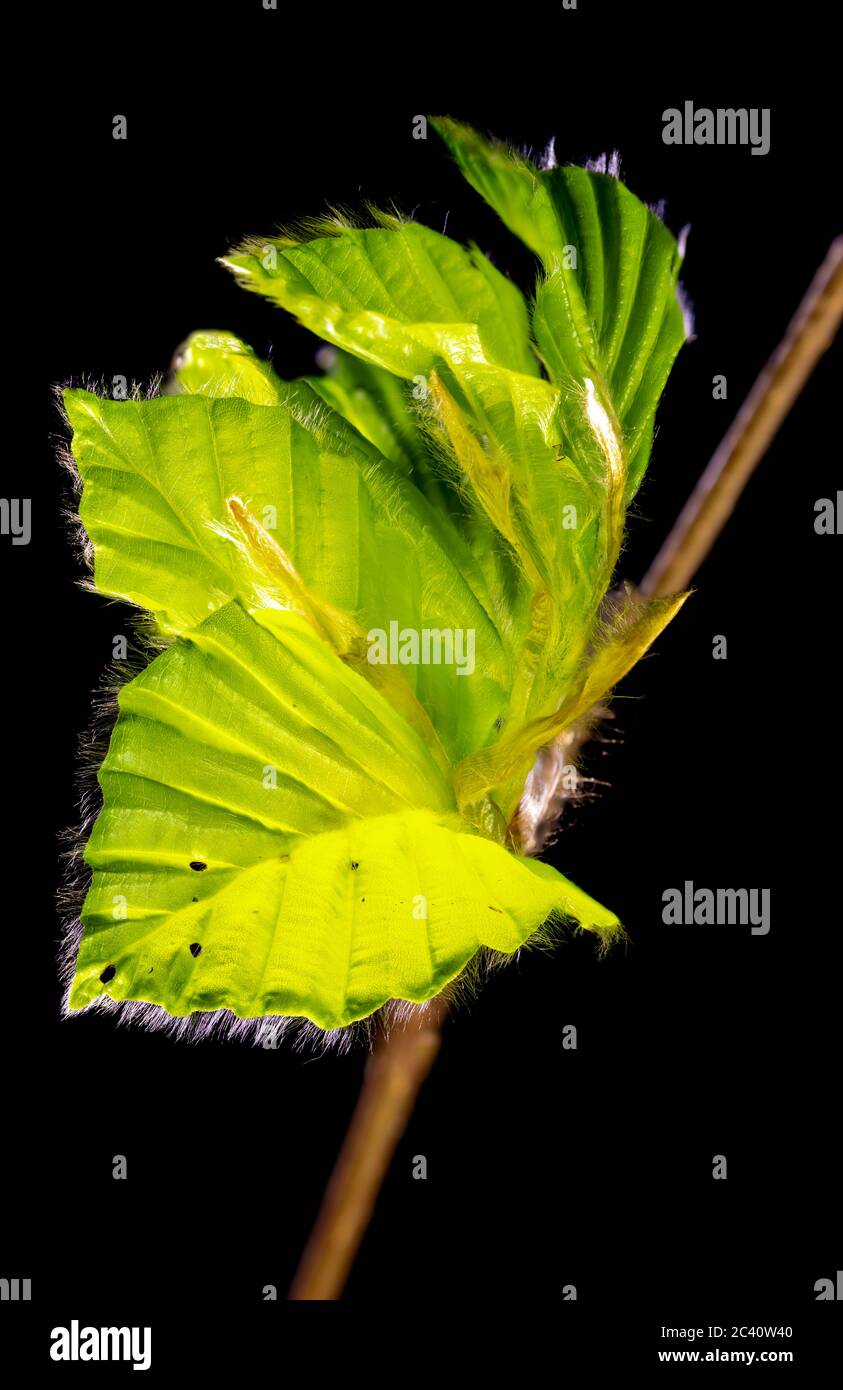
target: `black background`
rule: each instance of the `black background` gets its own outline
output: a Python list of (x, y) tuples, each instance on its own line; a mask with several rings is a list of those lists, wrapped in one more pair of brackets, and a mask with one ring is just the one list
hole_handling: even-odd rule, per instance
[[(154, 1376), (249, 1353), (252, 1372), (270, 1370), (294, 1315), (260, 1295), (267, 1283), (283, 1298), (355, 1101), (366, 1055), (310, 1057), (222, 1042), (188, 1046), (95, 1016), (59, 1021), (56, 833), (74, 821), (76, 748), (117, 632), (130, 632), (128, 611), (78, 588), (82, 572), (61, 513), (71, 496), (56, 461), (52, 383), (154, 377), (193, 328), (231, 328), (287, 377), (312, 370), (315, 340), (270, 305), (241, 291), (214, 259), (240, 238), (334, 204), (394, 203), (456, 239), (474, 238), (529, 288), (533, 266), (462, 180), (435, 138), (412, 139), (413, 115), (442, 110), (539, 152), (554, 134), (559, 161), (579, 161), (618, 146), (626, 183), (649, 203), (665, 197), (668, 225), (692, 224), (683, 281), (695, 309), (697, 340), (683, 350), (665, 394), (649, 475), (635, 506), (620, 574), (638, 579), (786, 325), (831, 240), (837, 108), (794, 46), (800, 86), (759, 58), (723, 68), (732, 41), (717, 7), (685, 7), (681, 34), (670, 10), (620, 14), (583, 0), (581, 13), (547, 5), (515, 18), (472, 11), (475, 30), (452, 49), (439, 11), (360, 11), (350, 25), (365, 60), (332, 24), (248, 5), (95, 12), (50, 27), (51, 71), (39, 74), (38, 112), (14, 144), (27, 195), (6, 278), (24, 290), (29, 343), (10, 395), (24, 404), (25, 437), (5, 463), (4, 493), (34, 498), (32, 544), (4, 550), (7, 678), (13, 705), (7, 722), (6, 1117), (2, 1275), (33, 1278), (33, 1303), (3, 1306), (0, 1335), (51, 1374), (121, 1375), (128, 1367), (56, 1367), (48, 1358), (50, 1327), (82, 1322), (152, 1324)], [(581, 1340), (599, 1368), (610, 1356), (657, 1367), (660, 1325), (792, 1324), (797, 1366), (828, 1355), (840, 1308), (815, 1301), (814, 1282), (841, 1267), (835, 1108), (840, 916), (835, 825), (840, 776), (836, 658), (840, 539), (814, 534), (814, 501), (840, 487), (839, 388), (831, 355), (823, 360), (752, 481), (681, 614), (623, 686), (604, 742), (591, 745), (582, 769), (606, 784), (572, 814), (549, 858), (622, 916), (631, 944), (599, 962), (588, 937), (518, 959), (448, 1023), (443, 1050), (399, 1149), (345, 1296), (365, 1310), (357, 1367), (370, 1363), (369, 1319), (393, 1307), (411, 1318), (410, 1359), (441, 1356), (442, 1325), (460, 1342), (551, 1336), (558, 1366)], [(664, 146), (661, 111), (693, 97), (697, 106), (770, 106), (772, 151)], [(773, 930), (662, 926), (662, 891), (688, 879), (700, 886), (771, 887)], [(689, 75), (686, 51), (720, 26), (720, 60)], [(799, 32), (811, 47), (821, 12), (806, 7)], [(112, 1155), (127, 1155), (128, 1182), (112, 1181)], [(713, 1154), (728, 1156), (728, 1181), (712, 1181)], [(128, 116), (128, 141), (111, 139), (113, 114)], [(427, 1155), (429, 1180), (412, 1180), (412, 1157)], [(562, 1050), (562, 1027), (577, 1025), (578, 1051)], [(713, 635), (728, 637), (728, 660), (712, 660)], [(725, 374), (729, 399), (712, 399), (712, 376)], [(767, 11), (743, 11), (751, 30)]]

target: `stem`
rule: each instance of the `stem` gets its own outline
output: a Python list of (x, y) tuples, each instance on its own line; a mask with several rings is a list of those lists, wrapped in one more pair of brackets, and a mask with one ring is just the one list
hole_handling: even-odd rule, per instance
[[(389, 1036), (382, 1035), (367, 1067), (358, 1102), (324, 1197), (322, 1207), (288, 1296), (292, 1300), (338, 1300), (368, 1225), (389, 1164), (441, 1044), (441, 1031), (449, 1009), (441, 995), (409, 1022), (396, 1025)], [(741, 492), (822, 353), (829, 347), (843, 314), (843, 237), (835, 240), (778, 347), (763, 370), (639, 587), (643, 594), (662, 597), (686, 587), (729, 518)]]
[(642, 582), (639, 591), (649, 596), (664, 596), (685, 589), (708, 554), (732, 512), (741, 493), (823, 352), (830, 346), (843, 315), (843, 238), (835, 239), (779, 345), (760, 374), (725, 437), (708, 464)]
[(414, 1107), (420, 1089), (431, 1068), (441, 1045), (441, 1029), (447, 1015), (447, 1003), (440, 997), (429, 1003), (421, 1014), (409, 1022), (397, 1025), (388, 1037), (383, 1033), (368, 1063), (358, 1102), (325, 1194), (319, 1215), (289, 1293), (290, 1300), (338, 1300), (367, 1226), (392, 1157)]

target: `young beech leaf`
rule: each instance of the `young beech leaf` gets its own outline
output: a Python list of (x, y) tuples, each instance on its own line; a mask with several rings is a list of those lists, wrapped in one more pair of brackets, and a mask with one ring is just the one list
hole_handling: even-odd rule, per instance
[[(289, 612), (261, 609), (251, 617), (234, 601), (194, 628), (122, 690), (120, 714), (100, 776), (106, 800), (85, 854), (95, 873), (82, 918), (85, 926), (69, 1006), (83, 1007), (104, 992), (114, 999), (145, 999), (180, 1017), (196, 1010), (229, 1009), (241, 1019), (274, 1014), (304, 1015), (326, 1030), (366, 1016), (393, 997), (421, 1002), (442, 989), (483, 946), (511, 953), (552, 915), (572, 917), (597, 930), (611, 931), (617, 920), (550, 868), (520, 857), (472, 832), (457, 815), (452, 789), (424, 742), (366, 682), (347, 668), (303, 619)], [(128, 903), (126, 920), (113, 920), (115, 893)]]
[(274, 300), (322, 338), (408, 380), (427, 373), (437, 360), (462, 358), (536, 376), (539, 368), (530, 344), (527, 306), (521, 293), (476, 249), (468, 250), (421, 224), (390, 219), (390, 226), (366, 229), (328, 223), (329, 235), (296, 243), (287, 237), (249, 242), (223, 259), (243, 285)]
[(233, 334), (216, 331), (194, 332), (176, 351), (173, 361), (173, 374), (167, 388), (172, 393), (192, 393), (214, 396), (235, 396), (257, 405), (278, 405), (285, 401), (284, 385), (269, 364), (260, 361), (252, 349)]
[(282, 386), (283, 404), (256, 407), (240, 397), (174, 396), (127, 402), (101, 400), (84, 391), (67, 391), (64, 402), (73, 432), (73, 454), (84, 483), (80, 515), (93, 546), (95, 584), (102, 592), (129, 600), (152, 612), (166, 635), (184, 633), (233, 596), (252, 606), (288, 603), (287, 594), (232, 517), (230, 502), (238, 498), (253, 516), (288, 555), (307, 586), (337, 608), (354, 614), (363, 633), (398, 622), (401, 629), (463, 628), (475, 631), (475, 673), (470, 679), (456, 680), (452, 669), (434, 665), (401, 667), (407, 682), (429, 712), (450, 755), (458, 758), (493, 736), (495, 721), (504, 709), (513, 669), (480, 570), (465, 544), (452, 543), (431, 506), (415, 487), (303, 383)]
[(178, 350), (164, 396), (115, 402), (78, 390), (64, 395), (97, 589), (145, 609), (171, 645), (125, 688), (100, 780), (105, 800), (84, 854), (93, 873), (69, 1003), (72, 1010), (100, 1001), (146, 1001), (173, 1017), (227, 1009), (240, 1020), (294, 1014), (328, 1030), (368, 1016), (389, 999), (431, 999), (483, 949), (512, 954), (553, 917), (611, 936), (618, 920), (551, 868), (518, 853), (535, 842), (530, 818), (554, 803), (553, 787), (535, 782), (558, 774), (565, 738), (640, 657), (683, 600), (647, 603), (630, 592), (610, 593), (627, 507), (646, 466), (658, 398), (685, 329), (676, 294), (679, 248), (659, 219), (610, 176), (584, 170), (542, 169), (447, 119), (436, 123), (466, 176), (540, 259), (540, 277), (531, 303), (476, 247), (465, 248), (415, 222), (376, 213), (373, 228), (324, 219), (298, 234), (247, 242), (224, 259), (243, 284), (274, 301), (324, 340), (320, 374), (287, 383), (231, 332), (196, 332)]
[(646, 470), (656, 407), (674, 360), (687, 335), (685, 316), (676, 289), (682, 256), (678, 244), (661, 220), (612, 175), (569, 166), (541, 169), (503, 145), (486, 141), (469, 127), (444, 117), (432, 122), (453, 153), (462, 172), (512, 230), (540, 259), (545, 271), (536, 295), (532, 320), (535, 343), (554, 381), (580, 383), (589, 376), (620, 425), (626, 456), (625, 500), (631, 499)]

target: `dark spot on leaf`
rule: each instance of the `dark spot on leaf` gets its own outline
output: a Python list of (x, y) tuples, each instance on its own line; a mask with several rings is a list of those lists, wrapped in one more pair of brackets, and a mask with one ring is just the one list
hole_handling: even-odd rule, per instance
[(109, 983), (114, 977), (116, 973), (116, 969), (115, 966), (110, 964), (104, 968), (99, 978), (102, 983), (105, 984)]
[(492, 905), (488, 905), (490, 910), (502, 914), (502, 910)]
[(350, 866), (352, 870), (357, 870), (359, 867), (359, 861), (352, 861)]
[(197, 861), (190, 861), (189, 866), (192, 870), (199, 872), (203, 871), (207, 868), (207, 864), (205, 862), (196, 860)]
[(494, 726), (497, 731), (501, 730), (505, 721), (503, 715), (501, 715), (496, 718), (494, 722)]
[(361, 903), (365, 903), (365, 897), (364, 897), (362, 898), (361, 899)]
[(197, 897), (193, 897), (192, 900), (193, 903), (197, 903), (198, 902), (198, 898)]
[(153, 973), (153, 967), (150, 967), (148, 973)]
[(191, 954), (194, 958), (198, 956), (202, 951), (202, 947), (200, 943), (195, 942), (190, 944), (189, 949)]

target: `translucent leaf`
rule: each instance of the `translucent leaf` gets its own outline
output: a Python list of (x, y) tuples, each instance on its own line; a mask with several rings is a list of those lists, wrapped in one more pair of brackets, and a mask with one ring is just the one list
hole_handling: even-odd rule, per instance
[(423, 741), (361, 677), (348, 670), (300, 616), (268, 611), (251, 616), (232, 602), (176, 643), (120, 692), (120, 715), (100, 777), (106, 801), (85, 853), (95, 873), (83, 915), (84, 929), (69, 1006), (78, 1010), (104, 995), (159, 1004), (174, 1016), (226, 1007), (242, 1019), (277, 1014), (304, 1016), (329, 1029), (366, 1016), (390, 998), (424, 1001), (455, 977), (482, 946), (511, 954), (554, 913), (605, 933), (617, 928), (616, 919), (552, 869), (520, 858), (474, 834), (457, 818), (451, 789)]
[(289, 557), (310, 591), (354, 619), (363, 632), (384, 631), (461, 629), (474, 632), (476, 673), (470, 681), (457, 679), (454, 668), (435, 664), (401, 666), (404, 677), (429, 714), (451, 757), (457, 757), (493, 736), (509, 682), (509, 662), (481, 568), (413, 485), (303, 383), (277, 384), (284, 404), (257, 407), (239, 398), (195, 396), (162, 397), (146, 401), (107, 401), (83, 391), (67, 391), (64, 402), (73, 431), (72, 450), (83, 481), (80, 515), (94, 548), (94, 579), (100, 591), (126, 599), (153, 613), (165, 634), (187, 631), (235, 595), (251, 606), (288, 604), (288, 596), (241, 530), (232, 525), (231, 499), (239, 500)]
[(535, 340), (553, 379), (563, 385), (591, 380), (606, 409), (619, 420), (627, 460), (626, 501), (634, 494), (646, 469), (656, 406), (687, 329), (676, 287), (682, 255), (676, 240), (659, 218), (612, 175), (567, 165), (541, 169), (503, 145), (487, 141), (474, 130), (447, 118), (433, 120), (464, 174), (519, 238), (540, 258), (546, 274), (537, 291), (533, 320)]
[(298, 243), (286, 237), (248, 243), (223, 259), (244, 287), (274, 300), (322, 338), (406, 379), (428, 374), (440, 359), (449, 362), (485, 362), (535, 376), (538, 368), (530, 346), (526, 303), (519, 291), (476, 249), (466, 250), (451, 240), (416, 222), (395, 223), (389, 227), (363, 229), (334, 224), (330, 234)]
[(172, 391), (215, 396), (236, 396), (256, 405), (283, 405), (285, 398), (284, 386), (269, 363), (260, 360), (251, 348), (235, 335), (224, 331), (202, 331), (191, 334), (174, 355)]

